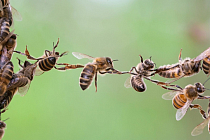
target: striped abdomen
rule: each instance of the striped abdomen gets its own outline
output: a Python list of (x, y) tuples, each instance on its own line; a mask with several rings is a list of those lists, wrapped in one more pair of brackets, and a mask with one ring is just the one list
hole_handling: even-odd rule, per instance
[(179, 67), (177, 67), (164, 71), (162, 71), (158, 73), (159, 75), (165, 78), (177, 78), (183, 75), (183, 73)]
[(40, 60), (38, 63), (39, 68), (43, 71), (49, 71), (50, 70), (54, 67), (56, 62), (56, 58), (54, 57), (47, 57), (47, 58)]
[(8, 106), (12, 99), (17, 90), (17, 88), (11, 90), (7, 90), (3, 95), (3, 96), (0, 97), (0, 110), (4, 109)]
[(9, 28), (10, 30), (10, 24), (8, 20), (6, 18), (2, 18), (1, 20), (1, 24), (0, 25), (1, 25), (0, 29), (1, 27), (0, 32), (0, 42), (2, 42), (6, 37), (7, 36), (8, 36), (10, 32)]
[(6, 92), (7, 88), (7, 86), (12, 78), (13, 72), (13, 65), (11, 61), (7, 63), (2, 69), (0, 73), (0, 96), (1, 96)]
[(9, 0), (1, 0), (2, 4), (2, 7), (8, 6), (7, 5), (9, 2)]
[(205, 74), (209, 74), (210, 62), (210, 56), (209, 56), (204, 59), (203, 60), (203, 64), (202, 65), (203, 71)]
[(177, 109), (178, 109), (182, 108), (185, 104), (187, 100), (187, 99), (184, 94), (180, 94), (176, 95), (173, 99), (173, 106)]
[(131, 77), (131, 81), (130, 81), (132, 86), (136, 91), (140, 92), (144, 92), (146, 90), (146, 86), (144, 82), (142, 77), (139, 75), (135, 76), (133, 76)]
[(13, 76), (10, 82), (7, 87), (7, 90), (10, 90), (15, 88), (22, 87), (28, 84), (28, 78), (21, 74), (13, 74)]
[(80, 79), (80, 86), (82, 89), (83, 90), (87, 89), (88, 87), (91, 83), (94, 76), (96, 72), (96, 66), (91, 64), (87, 64), (84, 68), (81, 74)]

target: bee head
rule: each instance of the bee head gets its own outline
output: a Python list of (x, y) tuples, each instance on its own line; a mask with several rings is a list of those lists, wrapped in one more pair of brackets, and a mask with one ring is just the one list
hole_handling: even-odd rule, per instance
[(151, 56), (150, 59), (147, 59), (143, 62), (145, 66), (147, 69), (151, 69), (154, 68), (155, 64), (151, 59)]
[(106, 58), (106, 62), (108, 66), (109, 67), (113, 68), (113, 63), (111, 62), (113, 62), (111, 58), (107, 57)]
[(6, 123), (5, 123), (2, 121), (0, 121), (0, 129), (4, 129), (6, 127)]
[(200, 83), (195, 83), (196, 91), (199, 93), (203, 93), (205, 90), (204, 86)]

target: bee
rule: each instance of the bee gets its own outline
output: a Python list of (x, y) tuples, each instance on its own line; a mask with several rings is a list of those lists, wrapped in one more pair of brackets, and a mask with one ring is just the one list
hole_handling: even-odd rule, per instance
[(13, 65), (11, 61), (8, 62), (4, 65), (0, 71), (0, 96), (1, 96), (5, 93), (7, 89), (7, 85), (9, 84), (11, 79), (12, 79), (13, 73)]
[(20, 59), (17, 58), (19, 62), (19, 64), (22, 69), (16, 74), (13, 74), (12, 79), (11, 78), (10, 82), (7, 87), (7, 91), (11, 91), (10, 90), (18, 88), (18, 92), (19, 92), (21, 96), (24, 96), (27, 92), (29, 88), (30, 84), (33, 79), (35, 70), (37, 66), (37, 64), (36, 63), (32, 64), (30, 62), (26, 61), (25, 60), (24, 65), (21, 65), (20, 63), (21, 63)]
[(91, 56), (84, 54), (76, 52), (72, 52), (72, 53), (76, 58), (80, 59), (85, 58), (87, 58), (94, 61), (91, 63), (87, 63), (84, 67), (83, 71), (81, 72), (80, 81), (79, 83), (82, 90), (84, 90), (88, 88), (91, 83), (94, 76), (95, 76), (95, 83), (96, 93), (97, 91), (97, 73), (104, 74), (108, 73), (112, 74), (112, 73), (116, 74), (120, 74), (129, 73), (127, 72), (121, 72), (113, 68), (113, 61), (117, 61), (118, 60), (113, 60), (109, 57), (99, 57), (95, 58)]
[(204, 126), (205, 127), (208, 123), (208, 130), (210, 134), (210, 101), (209, 99), (208, 111), (208, 115), (207, 113), (208, 117), (206, 117), (206, 115), (204, 111), (202, 111), (204, 112), (200, 114), (203, 116), (204, 120), (203, 122), (195, 127), (191, 133), (192, 136), (196, 136), (202, 133), (203, 133)]
[(13, 53), (14, 48), (15, 50), (16, 44), (16, 36), (17, 35), (13, 34), (4, 45), (2, 51), (0, 51), (1, 52), (0, 55), (0, 68), (2, 68), (5, 64), (6, 63), (11, 60), (12, 55)]
[(2, 95), (4, 96), (0, 96), (0, 110), (4, 110), (2, 111), (6, 110), (7, 107), (11, 101), (14, 95), (17, 93), (18, 89), (17, 87), (10, 90), (8, 90)]
[(177, 109), (176, 116), (176, 120), (178, 121), (182, 119), (186, 113), (189, 107), (194, 108), (201, 109), (201, 106), (199, 105), (192, 105), (191, 103), (196, 99), (208, 99), (208, 97), (200, 95), (204, 93), (205, 89), (205, 87), (200, 83), (196, 83), (193, 85), (189, 84), (183, 89), (180, 87), (176, 89), (169, 89), (173, 91), (166, 93), (162, 95), (162, 98), (166, 100), (171, 100), (172, 98), (172, 103), (175, 109)]
[(144, 82), (143, 78), (145, 78), (146, 76), (147, 79), (151, 76), (152, 72), (147, 70), (150, 70), (154, 68), (155, 64), (151, 59), (151, 56), (150, 59), (147, 59), (143, 61), (143, 59), (141, 55), (139, 55), (141, 60), (141, 61), (136, 67), (132, 67), (130, 71), (130, 73), (134, 70), (135, 70), (134, 73), (135, 74), (137, 75), (131, 75), (125, 82), (124, 86), (127, 88), (131, 87), (132, 86), (136, 91), (140, 92), (144, 92), (146, 89), (146, 84)]
[[(27, 46), (25, 52), (26, 53), (22, 53), (18, 51), (12, 51), (23, 55), (26, 55), (28, 59), (35, 60), (37, 60), (37, 67), (35, 71), (35, 75), (38, 76), (44, 73), (45, 72), (49, 71), (53, 68), (57, 69), (58, 70), (74, 69), (76, 68), (85, 67), (81, 65), (72, 65), (65, 63), (56, 63), (60, 57), (61, 57), (67, 54), (68, 53), (67, 51), (62, 53), (63, 54), (59, 54), (59, 52), (55, 52), (55, 48), (58, 46), (59, 40), (58, 38), (57, 45), (56, 43), (55, 47), (53, 43), (54, 48), (53, 46), (53, 51), (45, 50), (45, 52), (44, 56), (43, 56), (39, 58), (35, 58), (30, 55), (28, 49), (27, 51)], [(55, 67), (55, 65), (66, 65), (65, 67), (59, 68)]]
[(202, 60), (210, 55), (210, 46), (209, 48), (195, 58), (193, 59), (187, 58), (182, 61), (181, 56), (181, 54), (182, 48), (179, 55), (179, 63), (171, 65), (163, 66), (162, 66), (155, 70), (154, 71), (153, 75), (157, 73), (161, 76), (165, 78), (174, 78), (176, 79), (170, 82), (171, 83), (183, 77), (188, 77), (192, 76), (200, 71), (201, 66), (201, 62)]

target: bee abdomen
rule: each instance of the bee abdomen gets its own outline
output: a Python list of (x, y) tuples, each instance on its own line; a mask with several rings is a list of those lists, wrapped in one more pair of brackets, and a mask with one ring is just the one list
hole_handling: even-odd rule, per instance
[(209, 73), (210, 61), (210, 56), (209, 56), (204, 59), (203, 60), (202, 69), (203, 67), (203, 71), (206, 75), (207, 74)]
[(182, 72), (180, 68), (175, 68), (170, 70), (164, 71), (162, 71), (158, 73), (159, 75), (165, 78), (177, 78), (181, 76), (182, 76)]
[(1, 98), (0, 103), (0, 110), (6, 108), (9, 104), (11, 101), (13, 97), (15, 92), (12, 90), (13, 91), (8, 90), (10, 91), (6, 91), (3, 96), (3, 98)]
[(1, 72), (0, 73), (0, 96), (1, 96), (3, 95), (7, 88), (7, 86), (12, 78), (13, 72), (13, 65), (11, 61), (9, 62), (3, 67)]
[(40, 69), (44, 71), (48, 71), (52, 69), (55, 65), (56, 61), (56, 58), (54, 57), (48, 57), (48, 58), (41, 60), (40, 60), (38, 64)]
[(142, 78), (143, 77), (141, 77), (137, 75), (138, 76), (132, 76), (131, 80), (131, 84), (134, 89), (139, 92), (144, 92), (146, 90), (146, 86)]
[(10, 90), (18, 87), (22, 87), (26, 85), (27, 83), (28, 85), (28, 78), (22, 75), (14, 74), (10, 82), (7, 87), (7, 90)]
[(94, 75), (96, 71), (96, 67), (93, 65), (88, 65), (90, 64), (86, 65), (81, 74), (80, 79), (80, 86), (82, 89), (83, 90), (87, 89), (88, 87), (91, 83)]
[(3, 41), (6, 36), (10, 33), (9, 28), (10, 30), (10, 24), (6, 18), (2, 18), (1, 26), (0, 37), (0, 41)]
[(182, 108), (185, 104), (187, 100), (187, 99), (184, 94), (180, 94), (176, 95), (173, 99), (173, 106), (177, 109), (178, 109)]

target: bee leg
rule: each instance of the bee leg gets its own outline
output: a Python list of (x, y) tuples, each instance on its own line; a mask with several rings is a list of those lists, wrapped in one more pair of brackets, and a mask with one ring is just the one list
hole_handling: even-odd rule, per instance
[(22, 68), (25, 68), (23, 67), (25, 66), (21, 65), (21, 61), (17, 56), (19, 66)]
[(60, 70), (74, 69), (78, 68), (82, 68), (85, 66), (81, 65), (72, 65), (65, 63), (56, 63), (56, 65), (67, 65), (65, 67), (57, 68), (58, 67), (54, 66), (55, 69)]
[(1, 46), (7, 42), (8, 40), (13, 34), (15, 30), (12, 31), (5, 37), (3, 41), (0, 42), (0, 44)]
[(58, 40), (55, 46), (54, 46), (54, 41), (53, 44), (54, 48), (53, 46), (53, 55), (55, 53), (55, 49), (58, 45), (59, 41), (59, 37)]
[(97, 71), (95, 74), (95, 83), (96, 93), (97, 91)]
[(59, 57), (61, 57), (68, 54), (68, 51), (66, 51), (62, 53)]
[(205, 120), (207, 118), (206, 115), (205, 111), (201, 109), (203, 108), (198, 104), (191, 104), (190, 107), (192, 109), (199, 109), (201, 115)]
[(133, 69), (138, 73), (140, 72), (135, 68), (137, 67), (132, 67), (130, 71), (129, 70), (130, 75), (131, 73), (133, 70)]
[(198, 95), (198, 99), (210, 99), (210, 96), (206, 96)]

